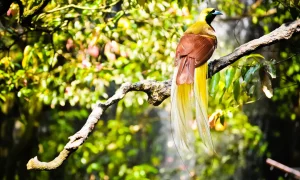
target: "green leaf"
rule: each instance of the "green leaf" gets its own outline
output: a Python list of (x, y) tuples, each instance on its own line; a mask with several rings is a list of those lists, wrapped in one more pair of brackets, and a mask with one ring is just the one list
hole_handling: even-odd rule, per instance
[(249, 54), (251, 55), (247, 55), (246, 58), (246, 59), (253, 58), (258, 58), (265, 59), (264, 56), (263, 56), (260, 54)]
[(32, 47), (28, 45), (29, 46), (26, 46), (24, 50), (24, 54), (22, 62), (22, 67), (24, 68), (28, 67), (29, 61), (31, 59), (32, 55)]
[(233, 89), (234, 98), (236, 101), (237, 102), (238, 102), (240, 95), (240, 86), (239, 79), (238, 79), (234, 81), (233, 86), (234, 86)]
[(187, 3), (188, 5), (188, 9), (191, 10), (192, 8), (193, 2), (195, 1), (191, 0), (186, 1), (189, 3)]
[(224, 126), (225, 119), (224, 115), (221, 115), (220, 118), (220, 123)]
[(225, 87), (227, 90), (230, 86), (233, 80), (236, 70), (236, 68), (231, 67), (227, 69), (225, 73)]
[(212, 78), (210, 82), (209, 93), (209, 95), (213, 97), (215, 96), (219, 86), (218, 86), (220, 79), (220, 73), (216, 73)]
[(255, 85), (251, 85), (251, 86), (248, 91), (249, 94), (252, 95), (254, 94)]
[(117, 22), (125, 13), (124, 11), (119, 11), (115, 16), (113, 19), (113, 22)]
[(6, 100), (6, 99), (4, 95), (0, 94), (0, 98), (4, 103)]
[(247, 83), (252, 79), (253, 75), (261, 66), (260, 64), (256, 64), (256, 65), (250, 68), (249, 69), (246, 73), (244, 77), (244, 81)]
[(274, 78), (272, 79), (276, 78), (276, 68), (274, 64), (269, 62), (267, 63), (265, 63), (264, 68), (267, 73), (272, 77), (270, 78)]
[(220, 97), (219, 102), (221, 105), (223, 97), (226, 91), (226, 88), (224, 88), (221, 96)]

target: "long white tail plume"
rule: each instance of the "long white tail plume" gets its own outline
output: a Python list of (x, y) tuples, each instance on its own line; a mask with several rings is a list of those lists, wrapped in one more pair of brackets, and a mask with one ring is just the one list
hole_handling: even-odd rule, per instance
[(194, 84), (195, 103), (196, 107), (196, 120), (200, 136), (204, 144), (208, 147), (210, 151), (214, 151), (214, 148), (211, 136), (210, 131), (208, 116), (207, 112), (208, 106), (208, 97), (207, 80), (206, 82), (207, 76), (207, 74), (208, 64), (206, 63), (201, 66), (195, 69)]
[(190, 129), (191, 129), (190, 126), (189, 121), (191, 121), (193, 117), (193, 106), (192, 108), (193, 103), (192, 99), (193, 88), (192, 84), (177, 85), (176, 82), (176, 78), (178, 70), (177, 66), (174, 71), (173, 80), (172, 78), (171, 95), (171, 113), (172, 125), (173, 127), (175, 140), (179, 140), (179, 147), (183, 147), (187, 148), (188, 146), (188, 139), (187, 135)]
[(171, 94), (171, 114), (172, 124), (174, 132), (175, 140), (179, 140), (179, 147), (188, 147), (188, 140), (187, 133), (191, 129), (190, 126), (189, 121), (191, 121), (193, 117), (193, 110), (196, 109), (196, 120), (200, 136), (203, 142), (208, 148), (210, 151), (214, 151), (213, 143), (211, 137), (209, 124), (207, 111), (208, 103), (208, 96), (206, 76), (207, 76), (207, 62), (201, 66), (195, 69), (194, 80), (194, 84), (190, 84), (176, 85), (176, 79), (178, 68), (175, 68), (173, 77), (172, 81)]

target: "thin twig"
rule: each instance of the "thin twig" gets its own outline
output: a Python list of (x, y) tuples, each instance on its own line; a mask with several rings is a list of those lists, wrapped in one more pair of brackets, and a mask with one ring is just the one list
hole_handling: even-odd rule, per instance
[(300, 171), (297, 170), (289, 167), (276, 161), (269, 158), (266, 161), (266, 163), (272, 166), (273, 167), (275, 167), (282, 170), (287, 173), (291, 174), (295, 176), (295, 178), (300, 179)]
[(287, 58), (283, 60), (278, 61), (275, 63), (273, 64), (276, 65), (289, 60), (296, 56), (298, 56), (300, 53), (300, 52), (298, 52), (294, 54)]

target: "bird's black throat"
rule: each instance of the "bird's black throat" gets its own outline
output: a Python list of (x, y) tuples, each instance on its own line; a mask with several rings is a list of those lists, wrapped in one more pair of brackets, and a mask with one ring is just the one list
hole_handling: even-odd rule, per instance
[(208, 25), (209, 24), (210, 25), (213, 20), (216, 16), (216, 15), (209, 13), (206, 17), (205, 19)]

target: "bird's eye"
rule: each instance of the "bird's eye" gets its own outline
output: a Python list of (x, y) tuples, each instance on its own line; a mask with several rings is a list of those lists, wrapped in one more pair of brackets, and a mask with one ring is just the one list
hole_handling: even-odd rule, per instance
[(215, 9), (214, 9), (210, 12), (213, 13), (215, 12)]

